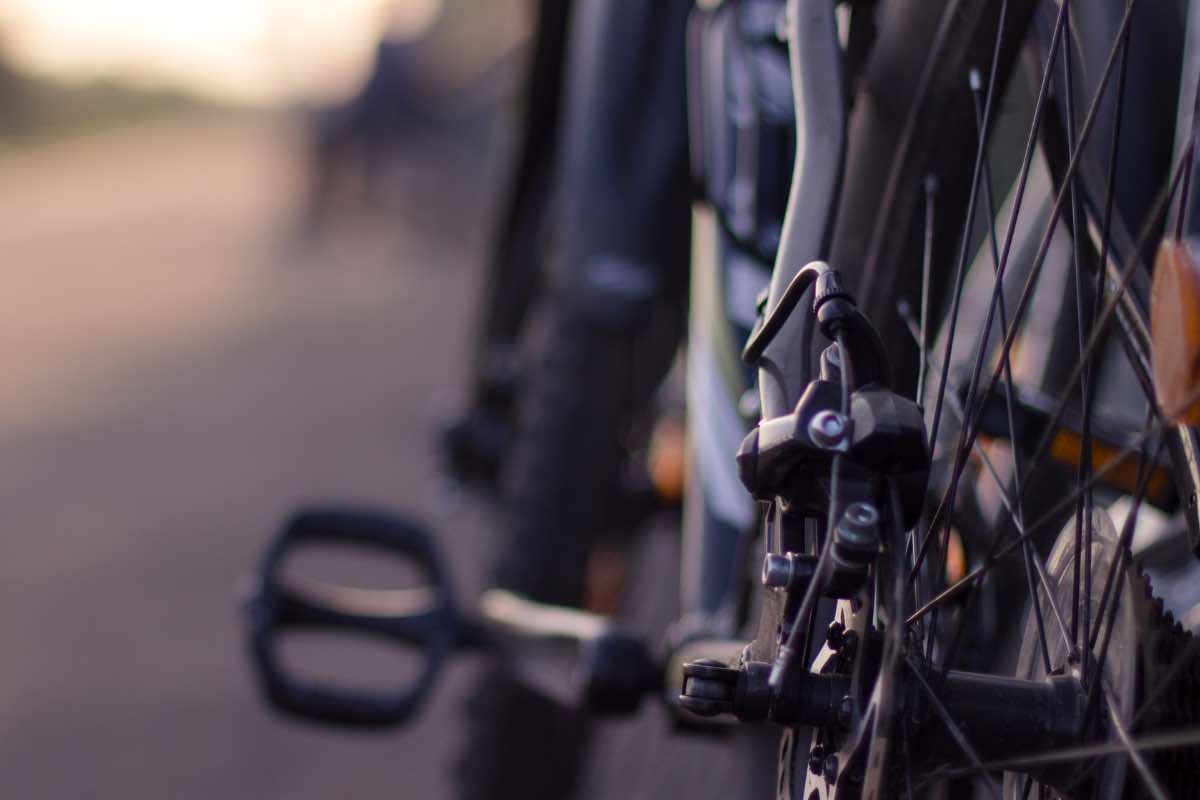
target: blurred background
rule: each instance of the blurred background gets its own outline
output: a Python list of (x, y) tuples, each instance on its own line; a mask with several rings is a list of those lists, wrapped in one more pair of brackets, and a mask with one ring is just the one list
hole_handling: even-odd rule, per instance
[[(521, 0), (215, 0), (178, 4), (152, 0), (0, 0), (0, 265), (5, 311), (0, 317), (0, 457), (4, 563), (0, 580), (0, 795), (26, 798), (107, 797), (446, 797), (458, 733), (462, 671), (450, 675), (417, 726), (401, 733), (367, 736), (303, 727), (271, 716), (257, 699), (244, 654), (234, 589), (290, 506), (307, 499), (348, 498), (413, 510), (443, 527), (464, 592), (477, 580), (481, 533), (469, 510), (447, 517), (431, 453), (434, 426), (453, 409), (465, 370), (472, 306), (507, 147), (528, 10)], [(402, 102), (370, 109), (372, 80)]]
[[(0, 0), (0, 261), (5, 311), (0, 316), (0, 517), (4, 523), (0, 595), (0, 794), (20, 798), (116, 797), (448, 798), (462, 734), (462, 700), (476, 663), (450, 667), (418, 723), (399, 732), (365, 735), (298, 725), (272, 716), (258, 699), (246, 659), (235, 589), (291, 506), (330, 497), (411, 510), (439, 528), (460, 592), (471, 598), (480, 588), (495, 525), (487, 510), (445, 491), (433, 453), (434, 431), (462, 402), (476, 298), (515, 133), (532, 9), (524, 0), (213, 0), (189, 4), (152, 0)], [(680, 778), (666, 767), (673, 758), (699, 787), (728, 767), (718, 743), (669, 739), (663, 714), (653, 705), (639, 720), (606, 724), (588, 782), (594, 796), (629, 796), (633, 782), (649, 795)], [(671, 568), (670, 535), (656, 539), (659, 564)]]

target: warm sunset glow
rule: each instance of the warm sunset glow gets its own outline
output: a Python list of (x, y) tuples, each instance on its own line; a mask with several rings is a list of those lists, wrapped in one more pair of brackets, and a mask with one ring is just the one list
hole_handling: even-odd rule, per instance
[(271, 103), (325, 96), (348, 89), (365, 70), (379, 32), (385, 28), (401, 34), (416, 34), (433, 22), (441, 0), (217, 0), (166, 2), (159, 0), (0, 0), (0, 20), (11, 56), (23, 67), (54, 76), (82, 79), (111, 75), (152, 84), (179, 86), (222, 99), (256, 103)]

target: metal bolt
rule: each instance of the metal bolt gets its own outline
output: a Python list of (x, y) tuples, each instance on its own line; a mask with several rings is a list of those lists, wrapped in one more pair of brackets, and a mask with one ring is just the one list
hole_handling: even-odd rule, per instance
[(814, 443), (825, 449), (836, 449), (842, 444), (846, 431), (846, 419), (840, 414), (830, 410), (824, 410), (814, 415), (809, 424), (809, 434)]
[(875, 525), (879, 520), (879, 514), (877, 509), (871, 504), (864, 502), (854, 502), (849, 505), (844, 512), (846, 517), (850, 520), (860, 525)]
[(783, 554), (769, 553), (764, 557), (761, 574), (761, 579), (764, 586), (777, 589), (786, 589), (792, 591), (804, 591), (814, 574), (817, 557), (800, 553), (788, 552)]
[(786, 588), (792, 580), (794, 566), (792, 559), (780, 554), (767, 554), (764, 560), (762, 568), (762, 584), (770, 588)]
[(852, 546), (859, 547), (873, 547), (878, 539), (878, 530), (877, 525), (880, 519), (879, 511), (874, 506), (865, 502), (853, 502), (845, 509), (836, 529), (838, 539)]
[(839, 763), (836, 755), (830, 755), (825, 759), (824, 766), (824, 776), (829, 783), (836, 783), (839, 769)]

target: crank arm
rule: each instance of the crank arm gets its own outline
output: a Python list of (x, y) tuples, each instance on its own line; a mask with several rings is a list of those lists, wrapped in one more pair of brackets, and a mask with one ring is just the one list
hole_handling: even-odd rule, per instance
[(494, 588), (482, 593), (479, 604), (480, 624), (490, 633), (491, 643), (526, 684), (568, 705), (578, 706), (598, 715), (625, 715), (635, 712), (645, 694), (659, 691), (663, 684), (663, 666), (651, 657), (647, 644), (641, 636), (624, 630), (609, 617), (578, 609), (539, 603), (507, 590)]

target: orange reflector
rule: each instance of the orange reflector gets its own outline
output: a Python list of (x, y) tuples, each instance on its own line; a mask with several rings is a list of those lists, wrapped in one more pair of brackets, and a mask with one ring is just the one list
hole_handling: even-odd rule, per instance
[(660, 418), (656, 424), (650, 442), (647, 458), (647, 467), (652, 485), (660, 498), (669, 503), (678, 503), (682, 498), (686, 482), (686, 451), (685, 444), (686, 432), (684, 423), (678, 416), (667, 415)]
[[(1131, 452), (1121, 462), (1113, 464), (1120, 458), (1122, 451), (1092, 438), (1091, 443), (1093, 474), (1114, 464), (1104, 479), (1105, 483), (1131, 493), (1136, 491), (1140, 458)], [(1050, 444), (1050, 455), (1052, 459), (1074, 469), (1079, 464), (1082, 448), (1082, 439), (1076, 432), (1066, 429), (1059, 429)], [(1172, 485), (1169, 473), (1161, 466), (1153, 465), (1147, 485), (1146, 498), (1155, 505), (1164, 506), (1169, 501)]]
[(1189, 402), (1200, 390), (1200, 266), (1190, 244), (1177, 240), (1163, 240), (1155, 262), (1151, 299), (1152, 364), (1155, 388), (1161, 409), (1175, 424), (1200, 425), (1200, 401)]
[(967, 560), (966, 553), (962, 538), (957, 529), (951, 527), (950, 532), (950, 537), (947, 543), (947, 555), (945, 567), (946, 579), (949, 584), (954, 584), (963, 578), (967, 571)]

